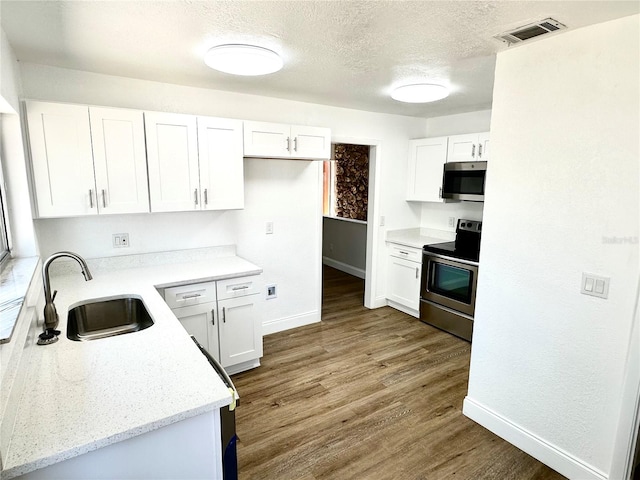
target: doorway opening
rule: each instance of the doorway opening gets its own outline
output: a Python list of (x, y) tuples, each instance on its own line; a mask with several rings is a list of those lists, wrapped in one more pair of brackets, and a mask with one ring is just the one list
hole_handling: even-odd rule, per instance
[[(332, 159), (323, 163), (323, 214), (322, 259), (323, 268), (330, 267), (364, 280), (368, 283), (367, 273), (368, 253), (370, 206), (372, 150), (375, 149), (371, 145), (345, 142), (332, 144)], [(367, 303), (363, 297), (362, 303)]]

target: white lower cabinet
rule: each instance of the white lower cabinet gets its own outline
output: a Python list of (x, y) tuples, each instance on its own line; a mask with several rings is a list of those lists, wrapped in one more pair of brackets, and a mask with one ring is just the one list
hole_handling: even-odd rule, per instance
[(222, 452), (220, 410), (211, 411), (105, 446), (17, 477), (16, 480), (50, 480), (54, 479), (75, 480), (100, 479), (218, 479), (222, 478), (222, 457), (214, 452)]
[(263, 355), (261, 310), (263, 300), (258, 276), (252, 276), (167, 288), (164, 292), (165, 300), (187, 332), (195, 337), (201, 345), (224, 366), (228, 373), (233, 374), (259, 366), (259, 359)]
[(397, 244), (388, 243), (387, 280), (387, 300), (390, 306), (409, 314), (419, 319), (421, 273), (421, 265), (422, 250), (412, 247), (408, 247)]

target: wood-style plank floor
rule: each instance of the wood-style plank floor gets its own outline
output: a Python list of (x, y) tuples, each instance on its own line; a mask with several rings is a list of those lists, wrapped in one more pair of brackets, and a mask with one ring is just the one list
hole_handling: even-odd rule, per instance
[(236, 414), (240, 479), (437, 479), (522, 479), (555, 480), (563, 477), (531, 457), (462, 415), (462, 403), (467, 389), (470, 354), (470, 344), (388, 307), (372, 310), (363, 307), (364, 281), (325, 266), (322, 322), (265, 337), (262, 367), (233, 376), (242, 400)]

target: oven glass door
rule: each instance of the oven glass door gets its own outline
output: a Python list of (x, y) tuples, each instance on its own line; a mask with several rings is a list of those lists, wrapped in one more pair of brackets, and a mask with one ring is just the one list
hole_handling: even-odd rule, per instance
[(426, 265), (422, 296), (426, 299), (445, 306), (473, 317), (474, 312), (477, 278), (477, 267), (452, 260), (426, 255)]

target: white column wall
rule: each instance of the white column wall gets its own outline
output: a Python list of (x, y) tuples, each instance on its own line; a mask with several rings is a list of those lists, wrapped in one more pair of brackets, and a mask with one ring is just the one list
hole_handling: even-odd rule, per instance
[[(492, 154), (488, 173), (470, 378), (464, 413), (571, 478), (608, 478), (620, 413), (626, 357), (629, 349), (635, 297), (638, 280), (640, 100), (639, 95), (639, 19), (637, 15), (564, 33), (507, 50), (498, 55), (491, 127)], [(609, 295), (606, 300), (580, 294), (582, 272), (611, 277)]]

